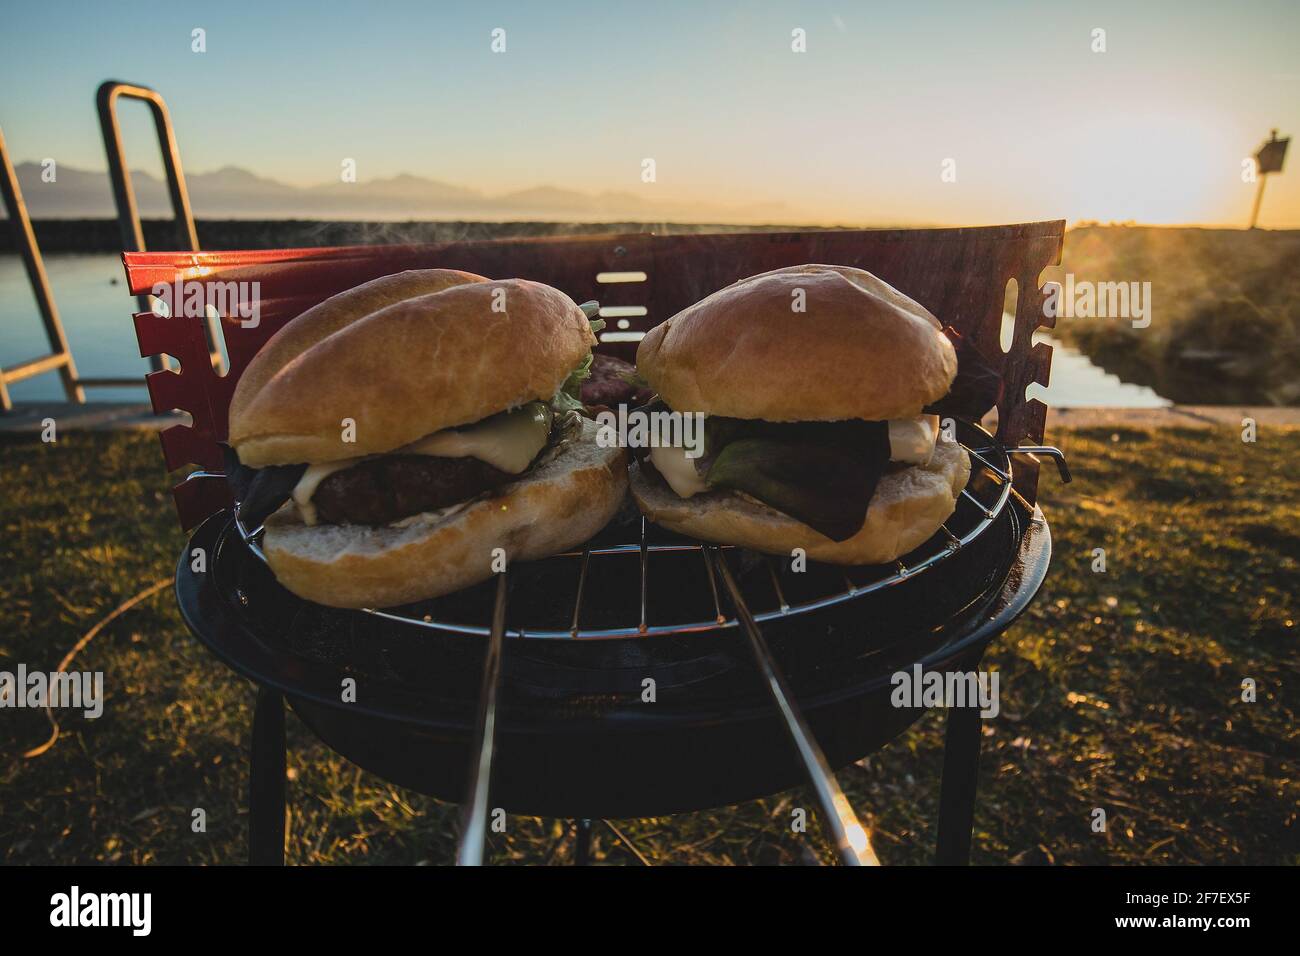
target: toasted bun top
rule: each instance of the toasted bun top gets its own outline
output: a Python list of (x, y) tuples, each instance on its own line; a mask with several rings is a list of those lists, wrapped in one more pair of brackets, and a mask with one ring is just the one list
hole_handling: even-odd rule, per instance
[(411, 270), (380, 277), (332, 296), (304, 312), (281, 328), (260, 350), (241, 375), (229, 406), (229, 419), (234, 420), (273, 376), (302, 352), (355, 321), (399, 301), (440, 291), (455, 285), (488, 281), (485, 277), (455, 270), (432, 269), (428, 270)]
[[(318, 463), (390, 451), (435, 431), (472, 422), (532, 400), (550, 399), (596, 341), (580, 308), (559, 290), (529, 280), (476, 281), (472, 278), (437, 292), (395, 302), (321, 337), (309, 324), (301, 342), (285, 346), (286, 352), (302, 345), (297, 355), (269, 375), (257, 368), (264, 354), (260, 352), (244, 373), (263, 377), (263, 384), (230, 411), (229, 441), (249, 467), (308, 462)], [(346, 419), (355, 422), (350, 441), (343, 440)], [(311, 315), (306, 312), (283, 331)]]
[(937, 319), (917, 303), (864, 270), (842, 266), (811, 264), (780, 269), (741, 280), (690, 306), (651, 330), (637, 348), (637, 371), (673, 409), (769, 421), (881, 420), (913, 416), (948, 392), (957, 370), (956, 356)]

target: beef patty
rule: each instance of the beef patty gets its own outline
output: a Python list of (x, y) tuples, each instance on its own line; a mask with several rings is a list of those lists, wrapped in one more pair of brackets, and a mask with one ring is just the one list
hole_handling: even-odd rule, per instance
[(591, 406), (605, 406), (612, 407), (624, 403), (638, 405), (649, 401), (653, 394), (652, 390), (632, 384), (628, 379), (635, 374), (634, 365), (615, 357), (598, 352), (594, 353), (590, 376), (581, 384), (581, 397), (584, 404)]
[(379, 525), (467, 500), (518, 477), (472, 457), (451, 458), (414, 455), (387, 455), (368, 460), (332, 474), (322, 481), (312, 499), (320, 518), (328, 523)]

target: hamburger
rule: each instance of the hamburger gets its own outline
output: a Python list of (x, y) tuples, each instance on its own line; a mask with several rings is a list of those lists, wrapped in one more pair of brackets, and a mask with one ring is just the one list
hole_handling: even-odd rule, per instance
[(637, 348), (637, 373), (659, 397), (647, 410), (704, 414), (703, 448), (655, 447), (631, 468), (630, 487), (642, 511), (656, 523), (694, 537), (786, 556), (801, 548), (811, 559), (840, 564), (880, 564), (910, 552), (934, 534), (951, 514), (971, 472), (967, 453), (926, 409), (947, 395), (957, 373), (957, 354), (937, 319), (921, 306), (866, 271), (850, 267), (810, 264), (772, 271), (738, 281), (682, 311), (650, 331)]
[(626, 490), (626, 458), (622, 449), (598, 447), (594, 424), (580, 414), (579, 388), (591, 362), (596, 329), (581, 308), (555, 288), (522, 279), (496, 281), (453, 270), (420, 270), (382, 277), (329, 298), (282, 327), (248, 364), (230, 401), (228, 467), (245, 528), (264, 523), (263, 551), (279, 582), (300, 597), (335, 607), (389, 607), (441, 595), (488, 578), (506, 561), (537, 559), (579, 544), (607, 524)]

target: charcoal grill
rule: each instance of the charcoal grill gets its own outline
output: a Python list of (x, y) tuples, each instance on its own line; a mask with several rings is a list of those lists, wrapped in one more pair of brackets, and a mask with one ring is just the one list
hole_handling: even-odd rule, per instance
[[(876, 862), (870, 843), (832, 772), (895, 739), (923, 712), (890, 705), (891, 674), (915, 667), (942, 672), (975, 670), (988, 643), (1023, 612), (1046, 577), (1051, 548), (1047, 523), (1035, 502), (1039, 457), (1054, 456), (1068, 481), (1061, 453), (1041, 444), (1045, 406), (1024, 396), (1030, 382), (1046, 384), (1051, 348), (1031, 343), (1033, 329), (1046, 323), (1036, 276), (1060, 257), (1063, 222), (992, 228), (691, 236), (626, 236), (244, 253), (129, 253), (124, 257), (132, 293), (179, 280), (260, 282), (262, 323), (255, 329), (221, 316), (231, 374), (214, 373), (201, 321), (136, 315), (142, 355), (171, 354), (182, 366), (147, 376), (155, 407), (186, 409), (194, 421), (161, 434), (168, 467), (199, 464), (174, 490), (181, 519), (194, 532), (177, 565), (176, 591), (184, 620), (218, 658), (259, 685), (251, 755), (250, 860), (282, 862), (284, 831), (284, 699), (323, 741), (356, 764), (402, 786), (463, 804), (459, 863), (481, 862), (491, 809), (577, 819), (580, 856), (588, 845), (589, 821), (664, 814), (720, 806), (810, 783), (826, 834), (846, 864)], [(600, 298), (613, 322), (598, 347), (627, 356), (647, 327), (743, 275), (807, 260), (866, 267), (917, 299), (975, 343), (1003, 378), (996, 434), (959, 420), (957, 437), (972, 455), (972, 477), (953, 515), (933, 538), (889, 567), (844, 568), (776, 559), (694, 541), (660, 529), (627, 508), (581, 550), (514, 566), (494, 580), (440, 599), (397, 608), (342, 611), (304, 602), (280, 587), (260, 556), (259, 529), (244, 526), (219, 470), (226, 409), (238, 373), (276, 327), (337, 290), (405, 268), (443, 267), (545, 280), (578, 298)], [(949, 711), (936, 857), (942, 863), (968, 860), (979, 745), (979, 712), (957, 707)], [(1009, 350), (999, 346), (1004, 288), (1011, 278), (1020, 288)], [(355, 702), (343, 702), (343, 684), (355, 680)], [(208, 559), (196, 572), (194, 548)]]

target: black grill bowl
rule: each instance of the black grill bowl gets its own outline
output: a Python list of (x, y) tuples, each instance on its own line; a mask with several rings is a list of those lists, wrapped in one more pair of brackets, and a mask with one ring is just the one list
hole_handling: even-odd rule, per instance
[[(607, 818), (652, 816), (729, 804), (792, 788), (807, 778), (755, 670), (753, 658), (723, 596), (722, 608), (731, 625), (678, 634), (607, 639), (508, 637), (505, 646), (490, 802), (510, 812), (541, 816)], [(177, 568), (177, 596), (186, 623), (217, 657), (256, 683), (282, 691), (302, 720), (330, 746), (358, 765), (403, 786), (453, 802), (463, 798), (486, 642), (481, 635), (449, 633), (360, 612), (333, 610), (302, 601), (283, 589), (243, 541), (227, 511), (200, 525)], [(1014, 494), (990, 527), (945, 561), (890, 587), (811, 612), (772, 617), (763, 624), (764, 634), (832, 768), (843, 766), (883, 746), (920, 717), (921, 710), (891, 705), (891, 676), (918, 663), (929, 670), (973, 668), (987, 643), (1022, 612), (1042, 584), (1050, 558), (1050, 535), (1040, 513)], [(507, 625), (549, 603), (571, 612), (577, 582), (567, 557), (512, 567)], [(592, 557), (583, 617), (623, 616), (640, 583), (638, 552)], [(648, 594), (690, 615), (692, 595), (709, 594), (702, 554), (650, 556)], [(775, 603), (770, 564), (734, 549), (726, 555), (752, 608)], [(813, 565), (802, 575), (777, 571), (789, 599), (819, 575), (843, 575), (842, 570)], [(457, 595), (455, 605), (467, 614), (491, 605), (493, 583)], [(210, 556), (206, 573), (193, 572), (188, 554), (200, 547)], [(356, 680), (356, 702), (342, 702), (345, 679)], [(654, 680), (655, 702), (642, 701), (645, 679)]]

